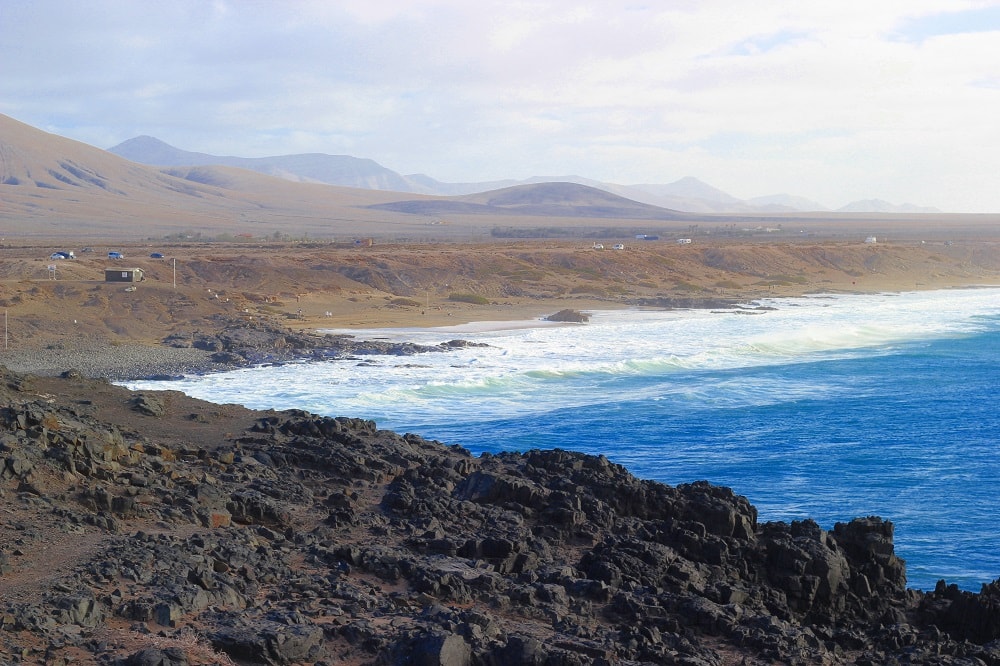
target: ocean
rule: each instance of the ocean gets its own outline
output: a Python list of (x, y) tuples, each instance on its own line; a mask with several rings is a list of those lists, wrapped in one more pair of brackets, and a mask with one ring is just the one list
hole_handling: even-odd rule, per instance
[(553, 447), (604, 455), (641, 477), (673, 485), (700, 480), (731, 487), (758, 507), (760, 521), (814, 519), (825, 529), (858, 516), (879, 515), (895, 523), (896, 554), (906, 560), (909, 587), (931, 590), (940, 578), (972, 591), (1000, 576), (1000, 345), (1000, 287), (867, 295), (822, 295), (757, 301), (759, 309), (742, 311), (596, 310), (587, 324), (555, 324), (543, 321), (493, 322), (440, 328), (349, 331), (361, 339), (398, 339), (434, 344), (458, 338), (490, 345), (407, 357), (378, 357), (254, 368), (166, 382), (131, 382), (129, 387), (176, 389), (207, 400), (264, 409), (302, 408), (323, 415), (371, 418), (384, 428), (466, 447), (474, 453)]

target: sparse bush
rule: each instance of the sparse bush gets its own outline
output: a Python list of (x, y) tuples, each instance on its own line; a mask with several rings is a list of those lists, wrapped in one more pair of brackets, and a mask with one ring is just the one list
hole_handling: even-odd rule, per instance
[(803, 276), (792, 276), (783, 274), (774, 276), (771, 278), (772, 282), (776, 284), (780, 283), (785, 285), (792, 284), (806, 284), (809, 280)]
[(422, 304), (418, 301), (410, 298), (402, 297), (393, 298), (390, 302), (390, 305), (404, 307), (418, 307)]
[(607, 296), (607, 291), (601, 287), (596, 285), (575, 285), (570, 289), (570, 293), (575, 295), (580, 294), (588, 294), (596, 296)]
[(447, 299), (451, 301), (467, 303), (478, 305), (485, 305), (489, 304), (489, 299), (476, 294), (462, 293), (451, 293)]

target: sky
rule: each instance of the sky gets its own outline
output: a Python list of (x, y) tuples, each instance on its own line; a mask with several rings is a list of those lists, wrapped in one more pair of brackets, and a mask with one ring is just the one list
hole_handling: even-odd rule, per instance
[(618, 184), (669, 183), (690, 175), (741, 199), (789, 192), (834, 209), (859, 199), (875, 198), (957, 212), (1000, 213), (1000, 0), (635, 0), (597, 2), (585, 0), (86, 0), (1, 0), (0, 5), (0, 112), (37, 128), (106, 149), (135, 136), (150, 135), (183, 150), (246, 157), (322, 153), (369, 158), (401, 174), (422, 173), (449, 183), (575, 175)]

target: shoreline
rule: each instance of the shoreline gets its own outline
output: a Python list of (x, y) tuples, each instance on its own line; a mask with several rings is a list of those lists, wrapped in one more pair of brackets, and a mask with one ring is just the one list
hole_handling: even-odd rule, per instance
[(0, 271), (0, 302), (5, 318), (5, 342), (0, 363), (20, 372), (55, 374), (74, 369), (88, 376), (118, 380), (158, 375), (201, 374), (246, 365), (320, 357), (345, 345), (325, 340), (323, 330), (349, 336), (373, 330), (423, 330), (434, 328), (458, 337), (471, 330), (528, 326), (561, 311), (621, 310), (633, 307), (711, 309), (751, 304), (763, 299), (804, 296), (811, 293), (864, 294), (964, 287), (1000, 282), (1000, 244), (968, 241), (954, 245), (863, 244), (842, 242), (740, 242), (706, 237), (691, 247), (668, 244), (638, 245), (623, 252), (598, 252), (577, 240), (420, 245), (403, 244), (357, 248), (184, 244), (167, 247), (171, 262), (143, 258), (147, 245), (124, 248), (145, 279), (127, 286), (106, 279), (106, 261), (94, 252), (61, 264), (58, 277), (45, 270), (51, 247), (6, 247)]
[(160, 377), (164, 378), (185, 375), (203, 375), (230, 369), (226, 366), (212, 361), (210, 352), (191, 348), (175, 348), (167, 346), (137, 343), (121, 344), (100, 343), (68, 349), (21, 349), (4, 351), (0, 363), (12, 372), (42, 376), (58, 376), (70, 372), (77, 372), (86, 377), (106, 379), (113, 382)]
[[(201, 376), (245, 368), (318, 360), (334, 360), (381, 353), (401, 355), (440, 350), (412, 343), (412, 337), (435, 333), (450, 339), (453, 346), (466, 344), (460, 335), (549, 326), (581, 325), (570, 322), (546, 320), (561, 309), (585, 313), (600, 312), (689, 310), (717, 310), (724, 306), (715, 304), (698, 307), (661, 307), (584, 299), (567, 301), (524, 304), (507, 310), (517, 318), (497, 320), (498, 307), (461, 310), (460, 319), (440, 325), (441, 317), (430, 320), (439, 325), (428, 325), (417, 314), (403, 325), (377, 318), (364, 322), (366, 326), (340, 327), (312, 327), (310, 322), (296, 321), (294, 326), (257, 324), (267, 338), (241, 349), (222, 351), (150, 341), (118, 342), (90, 341), (50, 344), (42, 348), (27, 347), (0, 351), (0, 364), (17, 373), (44, 376), (58, 376), (69, 373), (116, 382)], [(878, 291), (848, 292), (821, 291), (763, 295), (728, 308), (750, 311), (761, 301), (812, 297), (865, 295), (965, 289), (1000, 289), (1000, 285), (981, 283), (909, 290), (887, 289)], [(278, 345), (268, 350), (269, 343)]]

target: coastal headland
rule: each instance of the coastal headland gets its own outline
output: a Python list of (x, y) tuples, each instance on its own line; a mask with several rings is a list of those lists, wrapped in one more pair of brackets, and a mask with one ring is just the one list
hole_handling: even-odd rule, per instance
[[(905, 562), (894, 552), (892, 518), (847, 516), (829, 531), (810, 521), (759, 524), (755, 508), (736, 491), (696, 482), (675, 487), (639, 480), (608, 459), (556, 450), (474, 457), (459, 447), (382, 430), (368, 420), (320, 417), (300, 411), (260, 412), (195, 400), (177, 392), (129, 392), (105, 379), (192, 372), (342, 353), (423, 353), (423, 349), (372, 347), (373, 342), (319, 333), (321, 329), (440, 326), (463, 322), (525, 320), (569, 310), (645, 307), (751, 308), (763, 296), (943, 288), (1000, 283), (1000, 258), (991, 240), (980, 238), (962, 242), (756, 242), (644, 243), (616, 251), (577, 241), (345, 245), (333, 243), (150, 243), (74, 245), (6, 242), (0, 276), (6, 328), (0, 405), (0, 663), (165, 665), (230, 664), (771, 664), (1000, 663), (1000, 582), (972, 594), (943, 582), (931, 592), (906, 589)], [(141, 282), (104, 281), (108, 269), (142, 269)], [(70, 248), (77, 259), (51, 260), (49, 254)], [(126, 255), (109, 263), (108, 250)]]

